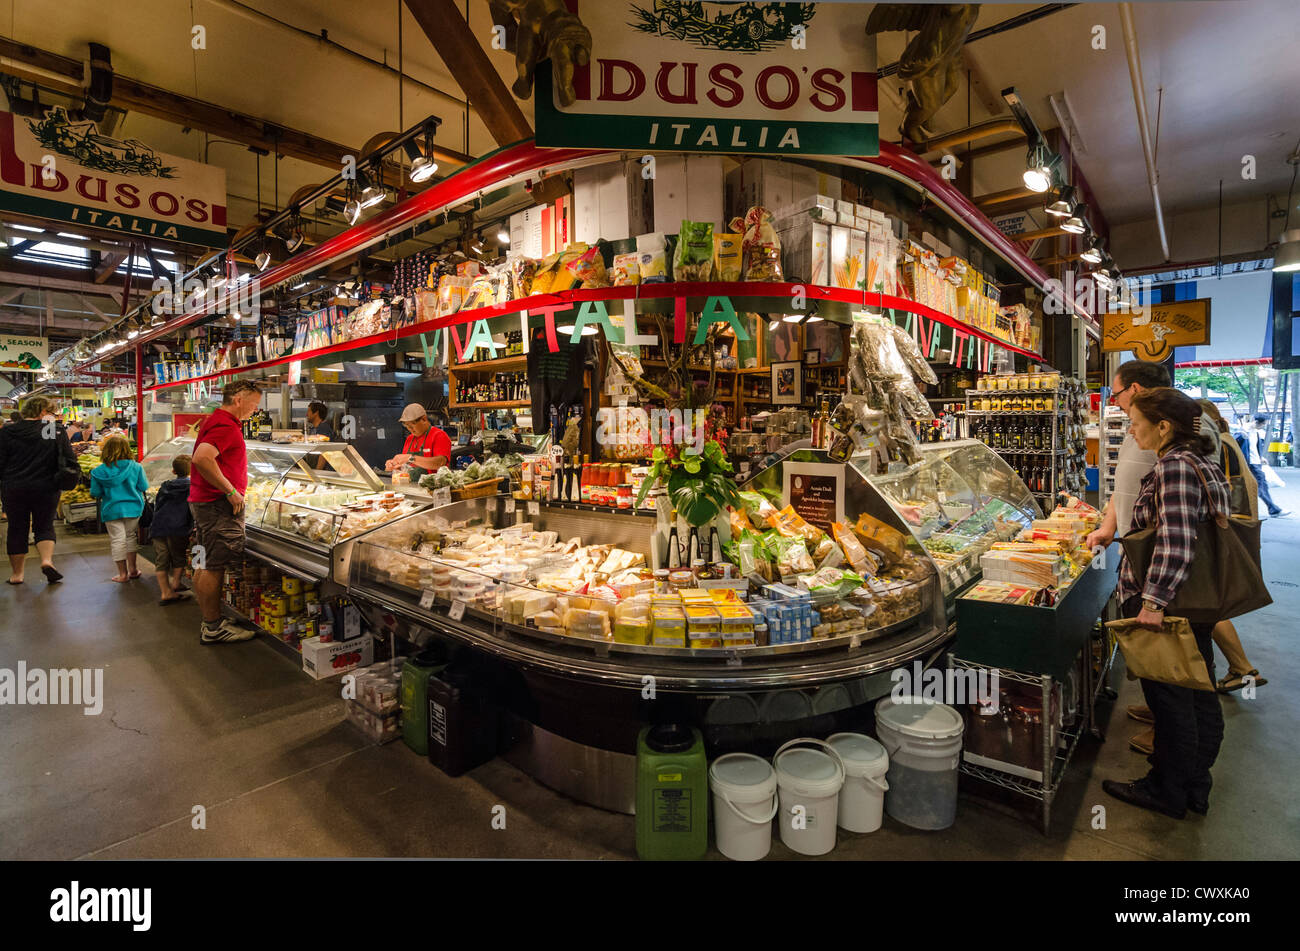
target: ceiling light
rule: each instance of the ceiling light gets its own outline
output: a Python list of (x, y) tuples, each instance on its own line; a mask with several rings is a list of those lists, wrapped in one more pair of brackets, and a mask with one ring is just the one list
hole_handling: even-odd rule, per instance
[(7, 226), (13, 229), (36, 233), (43, 233), (44, 229), (42, 228), (19, 224), (8, 224)]
[(1023, 174), (1023, 180), (1026, 187), (1035, 192), (1045, 192), (1052, 186), (1052, 169), (1053, 159), (1045, 145), (1040, 143), (1029, 149), (1026, 160), (1026, 168)]
[(387, 190), (381, 185), (369, 184), (360, 192), (360, 201), (362, 209), (372, 207), (381, 203), (387, 198)]
[(56, 236), (81, 241), (89, 240), (85, 236), (81, 235), (61, 232), (58, 232)]
[(259, 272), (265, 271), (269, 265), (271, 260), (271, 255), (268, 251), (264, 250), (255, 257), (255, 264)]
[(794, 323), (800, 322), (803, 318), (803, 314), (788, 314), (782, 318), (785, 322)]
[(599, 328), (597, 326), (588, 324), (583, 327), (581, 334), (581, 336), (593, 336), (599, 332)]
[(497, 241), (504, 244), (510, 243), (511, 239), (509, 232), (503, 229), (497, 232)]
[(129, 340), (133, 339), (139, 335), (140, 331), (139, 327), (132, 327), (127, 333), (127, 339)]
[(381, 358), (379, 359), (358, 360), (357, 363), (363, 365), (374, 365), (383, 366), (387, 362)]
[(1063, 185), (1056, 190), (1056, 198), (1045, 207), (1045, 212), (1058, 217), (1068, 217), (1074, 212), (1076, 190), (1073, 186)]
[(295, 290), (300, 289), (307, 286), (308, 281), (304, 280), (299, 283), (291, 287), (291, 290)]
[(344, 209), (344, 214), (350, 226), (354, 225), (358, 222), (362, 208), (361, 202), (355, 198), (349, 198), (345, 204)]
[(1088, 208), (1086, 204), (1081, 203), (1075, 206), (1073, 213), (1062, 222), (1060, 226), (1063, 231), (1072, 234), (1083, 234), (1087, 230), (1086, 217)]
[(575, 324), (567, 324), (565, 325), (557, 326), (557, 331), (566, 335), (572, 335), (575, 329)]
[(1089, 264), (1096, 265), (1102, 263), (1103, 253), (1103, 243), (1101, 239), (1094, 236), (1087, 239), (1084, 250), (1080, 253), (1080, 259)]
[(823, 320), (823, 318), (817, 314), (814, 313), (807, 316), (806, 321), (807, 323), (819, 322)]
[(409, 176), (411, 181), (415, 183), (421, 183), (433, 177), (439, 168), (437, 162), (430, 158), (420, 155), (412, 160)]
[(1285, 273), (1300, 271), (1300, 229), (1291, 229), (1283, 232), (1280, 237), (1278, 249), (1274, 256), (1273, 271)]
[(1091, 273), (1091, 276), (1096, 284), (1103, 289), (1108, 289), (1113, 286), (1113, 282), (1110, 276), (1106, 270), (1099, 270)]
[(149, 326), (154, 327), (162, 325), (164, 322), (161, 316), (157, 314), (153, 314), (150, 319)]

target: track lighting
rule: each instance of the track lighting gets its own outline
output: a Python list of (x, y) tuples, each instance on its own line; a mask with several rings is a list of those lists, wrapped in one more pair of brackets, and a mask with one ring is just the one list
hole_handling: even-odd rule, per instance
[(409, 172), (409, 178), (414, 183), (422, 183), (432, 177), (438, 169), (438, 164), (430, 157), (424, 156), (416, 140), (409, 140), (404, 146), (407, 155), (411, 161), (411, 166)]
[(1080, 259), (1089, 264), (1096, 265), (1101, 263), (1103, 256), (1103, 241), (1095, 236), (1092, 236), (1086, 241), (1084, 250), (1080, 253)]
[(255, 258), (255, 264), (259, 272), (264, 272), (269, 265), (271, 260), (271, 254), (267, 251), (263, 249)]
[(1076, 189), (1069, 185), (1064, 185), (1055, 190), (1056, 198), (1044, 208), (1047, 213), (1057, 217), (1067, 217), (1074, 213), (1076, 201)]
[(1074, 207), (1073, 213), (1062, 222), (1060, 226), (1063, 231), (1072, 234), (1083, 234), (1087, 229), (1086, 217), (1087, 211), (1087, 205), (1080, 203)]
[(1041, 141), (1029, 149), (1026, 160), (1026, 168), (1023, 174), (1023, 180), (1026, 187), (1035, 192), (1045, 192), (1052, 186), (1052, 168), (1055, 163), (1055, 158)]
[(510, 234), (506, 229), (498, 230), (497, 237), (498, 242), (504, 244), (509, 244), (511, 240)]

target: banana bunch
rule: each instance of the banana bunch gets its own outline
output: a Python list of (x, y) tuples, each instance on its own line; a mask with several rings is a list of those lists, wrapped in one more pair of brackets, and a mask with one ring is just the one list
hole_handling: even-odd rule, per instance
[(83, 474), (87, 475), (95, 468), (101, 464), (101, 458), (98, 454), (87, 453), (78, 456), (78, 463)]
[(65, 504), (73, 504), (90, 502), (94, 501), (87, 487), (83, 486), (79, 486), (72, 490), (65, 492), (61, 495), (61, 502)]

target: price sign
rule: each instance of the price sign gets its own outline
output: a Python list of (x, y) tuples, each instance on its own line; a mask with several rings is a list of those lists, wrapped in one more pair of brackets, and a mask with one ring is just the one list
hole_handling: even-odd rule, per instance
[(465, 602), (458, 600), (454, 600), (451, 605), (448, 611), (449, 618), (459, 621), (463, 618), (466, 607)]
[(434, 601), (435, 594), (432, 589), (428, 589), (423, 592), (419, 603), (421, 608), (426, 609), (430, 608)]
[(540, 506), (538, 502), (534, 501), (530, 501), (527, 506), (529, 516), (538, 516), (540, 513)]
[(514, 513), (516, 509), (516, 500), (512, 497), (510, 497), (505, 500), (505, 510), (507, 514)]

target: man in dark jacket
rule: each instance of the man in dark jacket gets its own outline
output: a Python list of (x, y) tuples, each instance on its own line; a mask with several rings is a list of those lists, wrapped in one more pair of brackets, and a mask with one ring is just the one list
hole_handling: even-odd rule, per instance
[(11, 566), (10, 585), (23, 584), (29, 532), (34, 534), (43, 572), (50, 584), (61, 581), (63, 576), (54, 566), (52, 560), (56, 537), (54, 523), (60, 496), (56, 475), (61, 461), (72, 467), (79, 465), (66, 434), (58, 423), (53, 402), (36, 396), (23, 405), (21, 419), (0, 429), (0, 501), (8, 518), (7, 551)]
[(149, 530), (154, 550), (155, 571), (161, 594), (160, 605), (173, 604), (185, 599), (189, 591), (181, 586), (181, 577), (185, 568), (193, 519), (189, 505), (191, 457), (181, 453), (172, 460), (172, 469), (176, 477), (163, 483), (154, 500), (154, 510)]

